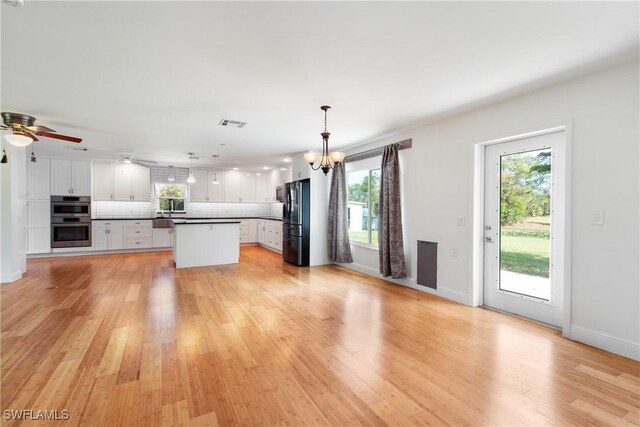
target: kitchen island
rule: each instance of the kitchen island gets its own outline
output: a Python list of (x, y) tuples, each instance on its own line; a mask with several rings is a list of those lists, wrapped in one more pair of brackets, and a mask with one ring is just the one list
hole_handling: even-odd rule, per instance
[(174, 219), (172, 223), (174, 239), (173, 246), (173, 255), (176, 268), (181, 268), (231, 264), (236, 264), (239, 260), (239, 230), (240, 220), (191, 219)]

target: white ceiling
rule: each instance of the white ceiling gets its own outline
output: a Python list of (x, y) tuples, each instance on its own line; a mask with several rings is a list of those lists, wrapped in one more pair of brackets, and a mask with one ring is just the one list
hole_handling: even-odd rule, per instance
[[(94, 158), (128, 150), (138, 158), (183, 165), (190, 150), (207, 157), (197, 164), (210, 163), (210, 154), (220, 154), (220, 165), (250, 168), (281, 165), (283, 157), (309, 149), (320, 149), (323, 116), (319, 106), (326, 103), (334, 108), (329, 112), (330, 148), (362, 143), (460, 110), (490, 102), (601, 67), (637, 58), (639, 38), (638, 2), (295, 2), (37, 2), (26, 0), (23, 9), (2, 5), (1, 110), (22, 112), (37, 116), (39, 123), (81, 138)], [(68, 152), (66, 143), (49, 140), (38, 144), (39, 152)], [(249, 122), (244, 129), (228, 129), (217, 125), (224, 118)]]

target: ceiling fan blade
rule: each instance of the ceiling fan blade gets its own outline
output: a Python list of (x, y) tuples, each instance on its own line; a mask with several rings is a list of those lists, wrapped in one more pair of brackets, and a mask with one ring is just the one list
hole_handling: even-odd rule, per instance
[(146, 160), (141, 159), (137, 160), (137, 161), (141, 163), (152, 164), (158, 164), (158, 162), (150, 160)]
[(57, 132), (53, 129), (49, 128), (45, 126), (27, 126), (26, 128), (33, 132), (37, 134), (39, 134), (43, 132)]
[(39, 132), (38, 135), (45, 137), (56, 139), (58, 139), (70, 142), (79, 143), (83, 140), (80, 138), (69, 136), (48, 132)]

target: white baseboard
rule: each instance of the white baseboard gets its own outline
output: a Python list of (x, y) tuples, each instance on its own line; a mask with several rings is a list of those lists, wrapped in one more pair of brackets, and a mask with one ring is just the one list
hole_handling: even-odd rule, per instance
[(640, 361), (640, 345), (627, 340), (615, 337), (588, 329), (572, 325), (570, 329), (570, 334), (567, 338), (616, 354), (635, 360)]
[(341, 263), (340, 266), (350, 269), (378, 278), (400, 285), (438, 296), (466, 305), (470, 305), (470, 296), (464, 293), (439, 285), (437, 290), (423, 286), (417, 284), (415, 279), (408, 278), (406, 279), (394, 279), (382, 276), (377, 269), (355, 263)]
[(98, 251), (99, 250), (91, 251), (65, 252), (55, 252), (47, 253), (31, 254), (27, 255), (27, 259), (49, 258), (56, 257), (84, 256), (103, 255), (115, 254), (138, 253), (147, 252), (170, 251), (173, 249), (169, 247), (163, 248), (153, 248), (131, 249), (116, 250)]
[(0, 275), (0, 283), (10, 283), (20, 279), (22, 276), (22, 272), (18, 270), (11, 273), (1, 274)]

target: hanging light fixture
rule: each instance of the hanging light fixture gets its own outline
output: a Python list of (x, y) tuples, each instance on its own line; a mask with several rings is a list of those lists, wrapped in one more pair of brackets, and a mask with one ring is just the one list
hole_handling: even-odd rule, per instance
[[(326, 105), (319, 107), (324, 111), (325, 119), (325, 126), (324, 130), (321, 134), (323, 142), (322, 152), (321, 156), (314, 152), (310, 151), (304, 154), (305, 161), (310, 164), (312, 170), (316, 170), (321, 169), (326, 176), (330, 170), (334, 169), (334, 165), (342, 162), (345, 157), (345, 153), (336, 151), (337, 152), (329, 152), (328, 143), (330, 134), (327, 130), (327, 112), (331, 107)], [(319, 160), (321, 160), (317, 167), (313, 165)]]
[(189, 155), (190, 162), (189, 175), (186, 181), (187, 183), (191, 184), (196, 182), (196, 180), (192, 172), (192, 162), (195, 155), (195, 153), (190, 152)]
[[(214, 185), (218, 185), (219, 183), (219, 181), (217, 177), (217, 172), (218, 171), (214, 172), (214, 178), (212, 182)], [(212, 156), (214, 159), (214, 168), (215, 170), (216, 161), (219, 156), (220, 155), (212, 155)]]
[(175, 180), (175, 178), (173, 174), (173, 165), (169, 165), (168, 167), (170, 168), (169, 173), (169, 177), (168, 175), (167, 181), (172, 182), (176, 181)]

